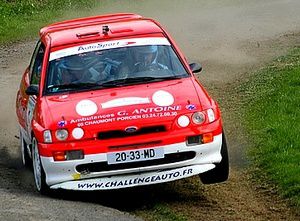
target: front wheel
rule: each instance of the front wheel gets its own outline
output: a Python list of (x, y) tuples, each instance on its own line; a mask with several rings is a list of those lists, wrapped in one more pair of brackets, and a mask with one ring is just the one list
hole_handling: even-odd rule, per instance
[(228, 153), (227, 144), (224, 132), (223, 131), (222, 140), (221, 153), (222, 159), (220, 163), (217, 163), (215, 168), (199, 175), (201, 180), (203, 184), (210, 184), (223, 182), (227, 180), (229, 175), (229, 166)]
[(41, 193), (43, 194), (47, 194), (49, 192), (49, 188), (47, 184), (46, 183), (46, 178), (45, 173), (42, 166), (40, 155), (38, 149), (38, 143), (35, 137), (33, 137), (32, 142), (32, 155), (33, 167), (33, 171), (36, 189)]

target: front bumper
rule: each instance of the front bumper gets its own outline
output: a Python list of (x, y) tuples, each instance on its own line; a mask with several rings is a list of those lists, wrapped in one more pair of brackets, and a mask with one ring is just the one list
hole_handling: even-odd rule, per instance
[(76, 181), (69, 181), (51, 186), (51, 189), (58, 189), (81, 190), (99, 190), (118, 189), (139, 186), (168, 182), (189, 177), (197, 174), (202, 173), (214, 168), (216, 166), (213, 164), (206, 164), (202, 165), (196, 165), (179, 168), (177, 169), (167, 170), (156, 172), (148, 172), (139, 174), (127, 175), (122, 175), (110, 177), (98, 178)]
[(214, 164), (220, 162), (222, 157), (220, 153), (222, 144), (222, 134), (214, 136), (214, 140), (210, 143), (191, 146), (187, 146), (185, 142), (155, 147), (153, 148), (163, 148), (165, 154), (179, 153), (191, 151), (195, 151), (195, 157), (191, 159), (178, 162), (141, 167), (105, 171), (84, 173), (79, 173), (76, 169), (77, 166), (84, 164), (107, 162), (107, 154), (105, 153), (85, 155), (85, 158), (80, 160), (60, 161), (54, 161), (52, 157), (45, 157), (41, 156), (42, 165), (46, 175), (46, 183), (53, 189), (61, 188), (66, 189), (83, 190), (106, 189), (111, 189), (122, 188), (140, 185), (146, 185), (171, 181), (184, 178), (205, 172), (214, 168)]

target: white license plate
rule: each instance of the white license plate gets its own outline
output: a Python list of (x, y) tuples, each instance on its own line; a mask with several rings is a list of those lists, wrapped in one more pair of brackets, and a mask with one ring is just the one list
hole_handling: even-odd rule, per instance
[(107, 154), (107, 158), (108, 164), (115, 164), (131, 162), (144, 161), (157, 159), (164, 158), (164, 149), (162, 148), (157, 148), (151, 149), (153, 148), (147, 148), (149, 149), (134, 150), (119, 152), (115, 152), (109, 153)]

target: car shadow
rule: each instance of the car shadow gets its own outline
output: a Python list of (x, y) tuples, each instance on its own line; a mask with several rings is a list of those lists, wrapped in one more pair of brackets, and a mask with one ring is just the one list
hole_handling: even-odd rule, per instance
[(22, 165), (20, 153), (12, 153), (11, 150), (18, 150), (18, 146), (16, 145), (12, 145), (11, 147), (1, 146), (0, 149), (0, 175), (1, 179), (0, 186), (1, 189), (6, 189), (12, 191), (30, 191), (34, 192), (34, 188), (33, 177), (32, 172), (30, 168), (26, 168)]
[[(145, 210), (150, 209), (159, 204), (170, 203), (182, 203), (202, 200), (206, 201), (202, 194), (204, 189), (200, 182), (199, 178), (196, 176), (194, 177), (167, 183), (135, 187), (113, 190), (83, 191), (59, 190), (53, 190), (46, 196), (39, 195), (42, 197), (48, 197), (53, 199), (82, 202), (98, 204), (104, 206), (128, 212), (132, 212), (138, 210)], [(11, 154), (7, 148), (0, 147), (0, 175), (1, 177), (0, 188), (8, 189), (14, 192), (23, 193), (37, 196), (39, 194), (35, 189), (32, 168), (25, 168), (22, 166), (20, 156)]]
[(114, 190), (84, 191), (56, 190), (52, 192), (51, 197), (65, 200), (86, 202), (100, 204), (104, 206), (111, 207), (123, 211), (131, 212), (136, 210), (140, 210), (152, 208), (159, 204), (166, 203), (183, 203), (189, 201), (197, 201), (202, 198), (201, 193), (203, 190), (197, 177), (187, 179), (160, 184), (127, 188)]

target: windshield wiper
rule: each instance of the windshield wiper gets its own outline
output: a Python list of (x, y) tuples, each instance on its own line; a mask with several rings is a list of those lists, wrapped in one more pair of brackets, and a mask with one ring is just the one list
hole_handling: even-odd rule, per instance
[(73, 83), (69, 84), (53, 85), (49, 85), (46, 90), (49, 90), (53, 92), (56, 91), (68, 89), (68, 90), (73, 89), (86, 89), (99, 88), (116, 87), (120, 86), (133, 84), (140, 83), (154, 82), (168, 80), (179, 79), (183, 77), (181, 76), (170, 76), (166, 77), (141, 77), (127, 78), (114, 80), (105, 82), (101, 84), (97, 83), (88, 83), (90, 82), (82, 83)]
[(154, 81), (169, 80), (180, 79), (183, 77), (181, 76), (167, 76), (163, 77), (154, 77), (153, 79)]
[(103, 86), (97, 83), (91, 83), (87, 82), (85, 83), (74, 83), (68, 84), (54, 85), (50, 85), (46, 88), (49, 90), (49, 89), (53, 90), (54, 89), (58, 90), (65, 89), (85, 89), (90, 88), (101, 87)]
[(119, 86), (126, 85), (134, 83), (141, 83), (154, 82), (168, 80), (179, 79), (183, 77), (181, 76), (169, 76), (167, 77), (141, 77), (127, 78), (114, 80), (106, 82), (102, 84), (99, 85), (104, 86)]

